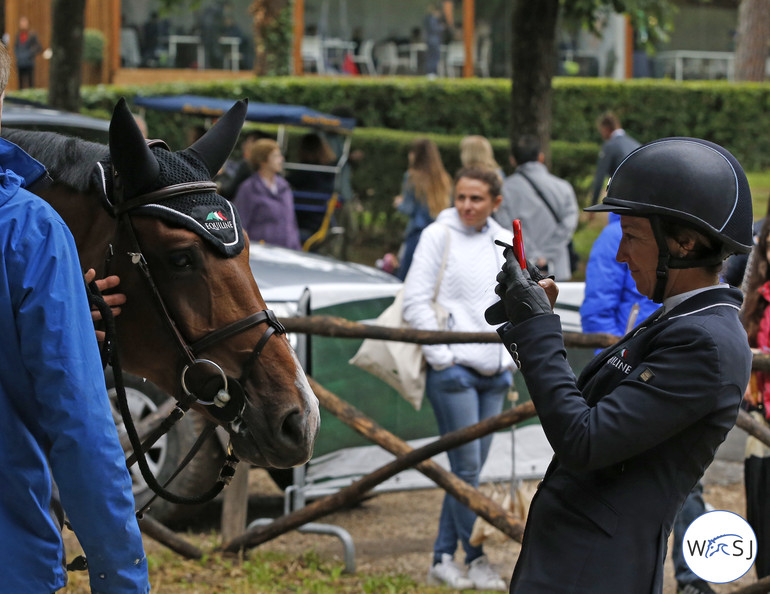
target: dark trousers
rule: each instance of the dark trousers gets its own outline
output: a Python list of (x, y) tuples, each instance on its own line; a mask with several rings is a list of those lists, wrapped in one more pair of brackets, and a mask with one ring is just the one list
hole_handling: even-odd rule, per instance
[(747, 508), (746, 519), (753, 529), (757, 539), (757, 555), (755, 563), (755, 568), (758, 580), (770, 574), (770, 502), (767, 498), (770, 494), (770, 458), (752, 456), (744, 460), (744, 477)]
[(34, 67), (18, 67), (19, 89), (29, 88), (33, 88), (35, 86), (34, 81)]

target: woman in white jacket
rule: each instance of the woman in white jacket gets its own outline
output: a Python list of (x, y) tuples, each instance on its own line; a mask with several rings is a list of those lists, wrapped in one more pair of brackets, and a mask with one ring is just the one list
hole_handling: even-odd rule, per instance
[[(493, 281), (502, 263), (502, 251), (494, 245), (495, 239), (510, 241), (510, 234), (492, 219), (491, 215), (501, 204), (501, 182), (495, 172), (477, 168), (463, 168), (455, 176), (454, 206), (441, 212), (435, 221), (422, 232), (404, 287), (404, 318), (414, 329), (439, 330), (431, 304), (448, 242), (447, 258), (436, 300), (449, 314), (447, 329), (455, 331), (476, 331), (491, 330), (483, 315), (485, 307), (497, 301)], [(472, 424), (499, 413), (512, 380), (511, 359), (501, 344), (464, 344), (424, 345), (422, 349), (428, 364), (426, 394), (433, 408), (441, 435)], [(432, 566), (428, 574), (428, 583), (444, 584), (457, 589), (507, 590), (505, 583), (491, 567), (481, 547), (471, 546), (469, 539), (476, 516), (474, 512), (446, 494), (442, 507)], [(480, 473), (493, 439), (490, 435), (447, 452), (452, 472), (471, 485), (478, 486)], [(458, 540), (463, 544), (467, 574), (453, 562)]]

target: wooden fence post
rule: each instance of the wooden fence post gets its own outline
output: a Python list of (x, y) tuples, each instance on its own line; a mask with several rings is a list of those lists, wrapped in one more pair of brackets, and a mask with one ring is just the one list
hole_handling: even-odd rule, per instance
[(419, 449), (414, 449), (382, 428), (351, 406), (340, 400), (311, 379), (311, 386), (324, 407), (330, 410), (340, 407), (341, 420), (352, 416), (361, 422), (350, 424), (357, 430), (356, 424), (363, 428), (369, 438), (376, 436), (378, 440), (399, 451), (396, 460), (365, 476), (344, 489), (318, 500), (307, 506), (277, 519), (268, 525), (249, 530), (239, 537), (223, 544), (221, 548), (226, 552), (233, 553), (245, 548), (256, 546), (359, 499), (377, 485), (405, 469), (413, 466), (437, 482), (441, 487), (511, 538), (520, 541), (523, 534), (523, 524), (508, 513), (498, 504), (428, 459), (437, 454), (534, 416), (534, 406), (530, 402), (475, 424), (447, 434)]
[(229, 485), (224, 489), (221, 522), (221, 531), (222, 539), (226, 542), (240, 535), (245, 531), (246, 525), (248, 501), (248, 477), (250, 464), (243, 462), (239, 462), (234, 475)]

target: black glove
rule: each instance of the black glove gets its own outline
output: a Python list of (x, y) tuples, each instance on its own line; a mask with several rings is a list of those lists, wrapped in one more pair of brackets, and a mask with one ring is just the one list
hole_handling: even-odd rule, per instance
[(535, 265), (527, 261), (527, 271), (522, 270), (512, 250), (506, 247), (504, 254), (506, 261), (496, 279), (498, 283), (495, 290), (501, 301), (489, 307), (485, 312), (485, 319), (491, 325), (502, 324), (509, 321), (515, 325), (537, 315), (552, 313), (551, 305), (544, 289), (538, 285), (537, 281), (546, 278)]

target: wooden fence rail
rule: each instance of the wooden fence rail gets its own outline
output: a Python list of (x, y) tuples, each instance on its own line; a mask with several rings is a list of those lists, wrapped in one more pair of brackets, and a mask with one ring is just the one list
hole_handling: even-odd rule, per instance
[[(468, 332), (434, 331), (384, 327), (331, 316), (307, 316), (303, 317), (279, 318), (289, 332), (304, 333), (328, 337), (388, 340), (425, 344), (486, 343), (500, 342), (500, 339), (496, 332)], [(617, 342), (620, 337), (602, 333), (587, 334), (565, 331), (563, 334), (565, 347), (586, 348), (605, 348)], [(770, 371), (770, 354), (754, 353), (752, 369), (759, 371)]]
[[(395, 460), (356, 481), (348, 487), (280, 518), (272, 523), (241, 534), (231, 528), (220, 550), (232, 553), (255, 546), (334, 511), (363, 497), (377, 485), (406, 468), (414, 467), (433, 480), (439, 486), (467, 505), (479, 515), (513, 539), (520, 540), (523, 530), (522, 524), (490, 499), (433, 462), (429, 458), (463, 443), (516, 424), (536, 414), (531, 401), (482, 422), (445, 435), (416, 450), (380, 426), (374, 421), (309, 378), (322, 406), (365, 437), (397, 456)], [(382, 327), (329, 316), (306, 316), (280, 319), (287, 331), (342, 338), (392, 340), (422, 344), (491, 343), (501, 340), (495, 332), (476, 332), (428, 331)], [(144, 532), (187, 558), (200, 558), (201, 552), (181, 539), (176, 538), (148, 517), (142, 526)], [(564, 332), (565, 347), (590, 348), (605, 348), (615, 343), (619, 338), (608, 334), (587, 334)], [(735, 424), (770, 447), (770, 430), (741, 409)], [(752, 370), (770, 371), (770, 355), (755, 353)], [(247, 500), (246, 482), (243, 483), (234, 512), (242, 516)], [(141, 429), (148, 433), (158, 422), (157, 415)]]

